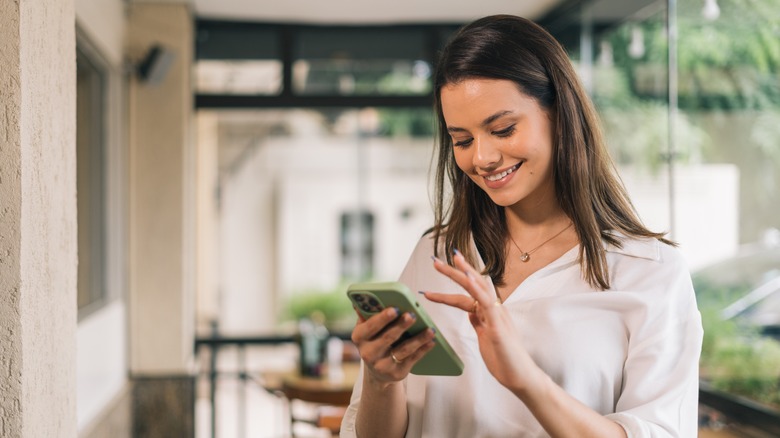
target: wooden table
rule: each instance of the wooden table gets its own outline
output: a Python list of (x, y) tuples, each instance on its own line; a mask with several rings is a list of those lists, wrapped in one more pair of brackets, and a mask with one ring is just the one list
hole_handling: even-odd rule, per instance
[[(315, 377), (301, 376), (297, 370), (281, 372), (266, 372), (261, 374), (261, 382), (266, 390), (284, 397), (288, 403), (291, 429), (291, 435), (294, 423), (301, 421), (313, 423), (320, 427), (325, 427), (337, 434), (345, 408), (349, 404), (353, 387), (359, 372), (359, 362), (347, 362), (342, 365), (341, 370), (342, 379), (336, 380), (327, 379), (327, 369), (323, 377)], [(298, 419), (294, 417), (290, 404), (294, 399), (322, 405), (316, 421)], [(333, 407), (341, 408), (333, 410)]]

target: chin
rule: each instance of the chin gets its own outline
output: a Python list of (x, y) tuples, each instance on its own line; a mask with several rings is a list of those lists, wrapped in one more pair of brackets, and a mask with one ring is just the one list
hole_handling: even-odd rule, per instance
[(498, 196), (492, 196), (489, 194), (491, 201), (495, 204), (501, 207), (507, 207), (511, 206), (515, 204), (520, 201), (516, 197)]

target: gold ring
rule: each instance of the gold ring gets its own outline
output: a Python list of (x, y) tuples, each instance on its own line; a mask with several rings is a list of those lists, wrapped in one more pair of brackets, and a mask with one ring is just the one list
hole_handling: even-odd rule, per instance
[(398, 359), (394, 354), (394, 353), (391, 349), (391, 355), (390, 353), (391, 358), (395, 364), (399, 365), (402, 364), (403, 361)]
[(476, 300), (475, 300), (472, 307), (470, 311), (470, 313), (476, 313), (477, 310), (479, 306), (479, 302)]
[(498, 299), (494, 302), (494, 306), (501, 306), (502, 304), (501, 300), (499, 299)]

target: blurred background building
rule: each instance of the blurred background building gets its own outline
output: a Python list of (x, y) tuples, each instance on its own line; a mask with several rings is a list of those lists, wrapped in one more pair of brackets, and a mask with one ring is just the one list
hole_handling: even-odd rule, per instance
[[(357, 1), (139, 0), (16, 0), (0, 4), (0, 268), (0, 437), (288, 436), (290, 414), (299, 407), (268, 375), (298, 367), (299, 321), (310, 318), (345, 339), (356, 317), (344, 295), (346, 283), (359, 280), (395, 280), (418, 239), (432, 223), (430, 168), (434, 133), (431, 75), (437, 52), (460, 25), (487, 14), (510, 13), (535, 19), (563, 42), (600, 112), (611, 151), (641, 217), (651, 229), (668, 231), (690, 263), (706, 329), (703, 362), (703, 433), (768, 433), (780, 407), (780, 110), (780, 0), (526, 0), (361, 2)], [(722, 414), (736, 396), (748, 398), (760, 412)]]

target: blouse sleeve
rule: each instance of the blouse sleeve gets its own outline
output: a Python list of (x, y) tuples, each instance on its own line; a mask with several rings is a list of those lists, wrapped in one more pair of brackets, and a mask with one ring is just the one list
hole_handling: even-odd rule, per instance
[(661, 301), (653, 306), (657, 310), (650, 313), (632, 335), (624, 368), (623, 387), (615, 408), (616, 413), (606, 415), (625, 429), (629, 438), (696, 437), (698, 424), (698, 368), (703, 332), (701, 321), (689, 273), (681, 256), (671, 247), (663, 251), (662, 263), (663, 267), (653, 276), (660, 284), (653, 295), (662, 296)]
[(351, 397), (350, 404), (347, 409), (342, 420), (339, 434), (340, 438), (357, 438), (355, 430), (356, 417), (360, 403), (360, 399), (362, 390), (363, 370), (363, 365), (361, 360), (361, 365)]

